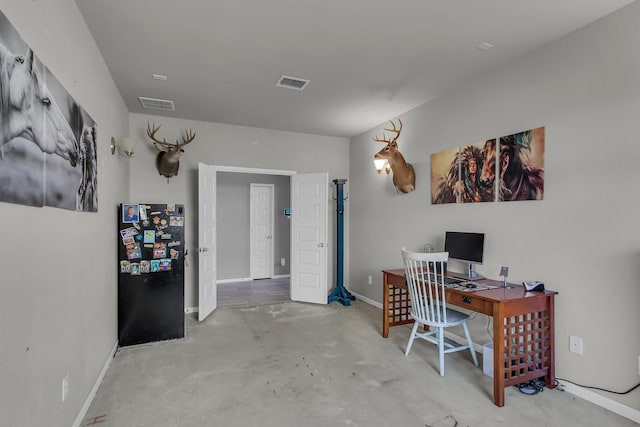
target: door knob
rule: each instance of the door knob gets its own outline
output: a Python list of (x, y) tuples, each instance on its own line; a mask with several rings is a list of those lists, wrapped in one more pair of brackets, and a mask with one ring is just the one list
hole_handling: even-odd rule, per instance
[(318, 247), (322, 248), (323, 246), (324, 248), (324, 243), (318, 243)]

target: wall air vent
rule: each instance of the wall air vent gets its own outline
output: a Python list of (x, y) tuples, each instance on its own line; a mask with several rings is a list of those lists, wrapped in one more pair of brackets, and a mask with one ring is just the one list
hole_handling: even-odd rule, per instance
[(311, 80), (307, 80), (288, 76), (283, 75), (276, 84), (276, 86), (281, 87), (289, 88), (299, 90), (303, 90)]
[(158, 99), (142, 97), (139, 97), (139, 99), (143, 107), (143, 108), (170, 111), (175, 111), (175, 109), (173, 101), (169, 100)]

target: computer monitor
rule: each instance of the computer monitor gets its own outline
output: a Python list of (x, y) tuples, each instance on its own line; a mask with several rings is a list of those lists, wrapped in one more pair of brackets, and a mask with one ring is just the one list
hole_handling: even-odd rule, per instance
[(476, 271), (476, 265), (483, 263), (484, 233), (457, 232), (447, 231), (445, 235), (445, 245), (444, 250), (449, 253), (449, 259), (465, 262), (468, 264), (468, 277), (470, 280), (482, 278)]

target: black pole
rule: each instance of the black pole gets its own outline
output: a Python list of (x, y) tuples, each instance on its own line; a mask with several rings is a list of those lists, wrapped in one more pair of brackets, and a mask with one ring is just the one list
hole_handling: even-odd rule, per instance
[(337, 192), (337, 263), (336, 288), (328, 295), (328, 303), (338, 301), (346, 306), (350, 306), (350, 301), (354, 301), (356, 299), (344, 286), (344, 215), (344, 203), (343, 186), (347, 179), (337, 179), (332, 181), (336, 184)]

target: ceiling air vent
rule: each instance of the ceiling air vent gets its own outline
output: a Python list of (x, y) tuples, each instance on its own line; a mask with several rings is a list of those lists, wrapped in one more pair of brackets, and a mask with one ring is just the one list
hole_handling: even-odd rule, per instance
[(283, 75), (276, 84), (276, 86), (294, 89), (299, 90), (303, 90), (310, 81), (310, 80), (301, 79)]
[(169, 100), (158, 99), (142, 97), (138, 97), (143, 107), (147, 109), (153, 109), (169, 111), (175, 111), (175, 109), (173, 101)]

